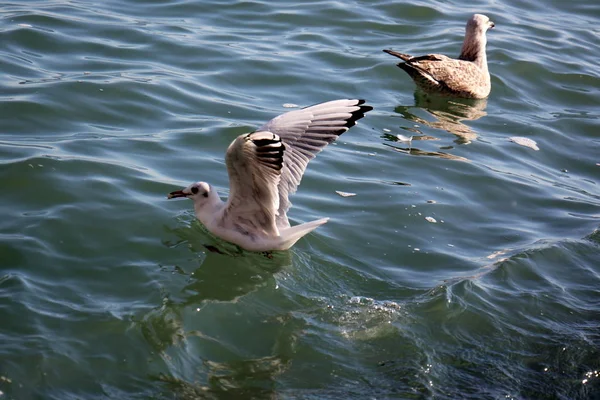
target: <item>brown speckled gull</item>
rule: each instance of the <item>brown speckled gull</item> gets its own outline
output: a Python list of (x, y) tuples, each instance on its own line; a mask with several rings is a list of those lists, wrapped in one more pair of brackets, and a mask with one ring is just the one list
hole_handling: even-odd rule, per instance
[(496, 26), (487, 16), (480, 14), (475, 14), (467, 21), (465, 38), (459, 58), (455, 59), (439, 54), (430, 54), (416, 57), (390, 50), (382, 50), (405, 61), (397, 65), (409, 74), (415, 82), (423, 91), (465, 98), (475, 98), (480, 99), (488, 96), (491, 89), (490, 75), (488, 70), (486, 52), (486, 31)]

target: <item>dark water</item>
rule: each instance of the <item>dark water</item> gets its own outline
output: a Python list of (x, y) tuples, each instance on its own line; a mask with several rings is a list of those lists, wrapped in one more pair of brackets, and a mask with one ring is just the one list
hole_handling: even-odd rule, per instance
[[(475, 2), (468, 10), (456, 2), (278, 1), (130, 1), (32, 1), (0, 4), (0, 211), (0, 399), (228, 399), (233, 398), (346, 399), (600, 399), (600, 143), (599, 10), (597, 2)], [(194, 220), (190, 201), (166, 201), (166, 194), (196, 180), (209, 180), (226, 196), (227, 176), (222, 155), (230, 141), (284, 111), (286, 102), (303, 106), (347, 96), (365, 98), (376, 109), (311, 164), (289, 214), (295, 224), (326, 216), (332, 220), (274, 259), (227, 249), (225, 255), (209, 251), (216, 243)], [(488, 53), (493, 89), (488, 101), (440, 101), (414, 93), (414, 84), (381, 49), (388, 48), (415, 54), (433, 52), (458, 55), (466, 19), (475, 11), (488, 14), (498, 27), (489, 33)], [(514, 135), (536, 140), (539, 152), (507, 140)], [(415, 136), (410, 146), (395, 139), (398, 134)], [(354, 197), (339, 197), (334, 191), (357, 193)]]

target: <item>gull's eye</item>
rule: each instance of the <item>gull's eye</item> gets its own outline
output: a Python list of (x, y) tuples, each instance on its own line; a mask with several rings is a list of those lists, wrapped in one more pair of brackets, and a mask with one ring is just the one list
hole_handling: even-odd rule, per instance
[(204, 192), (203, 195), (206, 199), (209, 195), (208, 192)]
[(197, 194), (199, 190), (198, 188), (194, 186), (194, 187), (191, 188), (192, 195), (193, 194)]

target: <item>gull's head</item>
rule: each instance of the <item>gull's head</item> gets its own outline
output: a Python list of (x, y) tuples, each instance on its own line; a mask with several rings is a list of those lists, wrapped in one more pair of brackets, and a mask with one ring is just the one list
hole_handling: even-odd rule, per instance
[(195, 204), (202, 205), (203, 203), (207, 203), (213, 199), (217, 194), (208, 183), (204, 182), (196, 182), (183, 189), (171, 192), (168, 196), (168, 199), (184, 197), (193, 200)]
[(475, 14), (467, 21), (467, 32), (476, 32), (485, 34), (486, 31), (495, 27), (495, 24), (486, 16), (482, 14)]

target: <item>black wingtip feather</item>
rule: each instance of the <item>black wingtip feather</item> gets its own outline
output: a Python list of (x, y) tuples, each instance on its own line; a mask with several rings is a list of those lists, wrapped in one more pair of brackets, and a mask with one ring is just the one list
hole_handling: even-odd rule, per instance
[(259, 148), (271, 145), (272, 144), (276, 144), (281, 143), (281, 140), (277, 139), (252, 139), (252, 142)]
[(359, 109), (351, 113), (352, 116), (348, 119), (344, 125), (345, 127), (349, 128), (355, 125), (358, 120), (364, 117), (366, 113), (374, 109), (373, 108), (372, 106), (364, 105), (366, 101), (363, 99), (359, 99), (357, 104), (359, 107)]
[(283, 157), (285, 146), (279, 137), (275, 136), (271, 139), (252, 139), (252, 141), (256, 147), (255, 151), (260, 161), (265, 165), (276, 170), (281, 170), (283, 167)]

